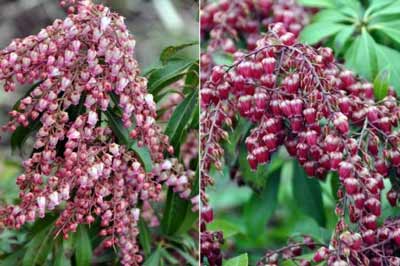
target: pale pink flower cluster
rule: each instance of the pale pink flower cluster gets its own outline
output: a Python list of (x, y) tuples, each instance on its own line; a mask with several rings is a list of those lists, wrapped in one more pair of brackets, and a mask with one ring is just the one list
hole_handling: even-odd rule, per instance
[[(155, 123), (156, 107), (152, 95), (147, 92), (147, 80), (139, 75), (139, 68), (134, 56), (135, 41), (128, 31), (123, 18), (101, 5), (95, 5), (88, 1), (71, 1), (63, 1), (62, 5), (71, 5), (70, 14), (65, 20), (57, 20), (50, 26), (42, 30), (36, 35), (14, 40), (8, 47), (0, 51), (0, 81), (4, 81), (4, 90), (13, 92), (18, 84), (39, 84), (19, 104), (16, 110), (10, 112), (11, 120), (1, 129), (12, 132), (19, 126), (27, 127), (40, 120), (40, 127), (36, 135), (32, 156), (23, 163), (25, 172), (17, 178), (17, 184), (20, 189), (20, 205), (8, 206), (0, 210), (0, 220), (10, 227), (19, 228), (26, 222), (32, 222), (45, 216), (46, 211), (62, 207), (61, 213), (56, 222), (57, 232), (67, 237), (69, 232), (74, 232), (80, 224), (92, 224), (98, 216), (103, 228), (99, 234), (104, 237), (103, 246), (119, 245), (122, 265), (139, 265), (143, 259), (136, 239), (139, 232), (137, 226), (143, 206), (150, 206), (151, 201), (159, 200), (163, 182), (172, 187), (185, 199), (191, 195), (190, 182), (194, 174), (186, 171), (179, 164), (164, 159), (164, 152), (173, 150), (168, 143), (168, 138)], [(104, 112), (118, 107), (121, 111), (123, 126), (131, 129), (130, 136), (141, 147), (147, 148), (155, 165), (152, 172), (147, 173), (136, 153), (119, 144), (112, 130), (105, 125), (109, 119)]]

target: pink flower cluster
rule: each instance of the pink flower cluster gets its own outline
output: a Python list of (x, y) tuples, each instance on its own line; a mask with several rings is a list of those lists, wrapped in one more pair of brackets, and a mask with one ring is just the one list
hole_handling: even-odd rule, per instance
[[(44, 217), (47, 211), (58, 209), (62, 212), (56, 222), (57, 232), (67, 237), (69, 232), (74, 232), (80, 224), (92, 224), (98, 216), (103, 228), (99, 234), (104, 237), (103, 247), (119, 246), (122, 265), (139, 265), (143, 259), (137, 241), (138, 230), (137, 225), (142, 209), (153, 201), (159, 200), (163, 184), (170, 186), (185, 199), (191, 195), (190, 183), (194, 174), (185, 170), (176, 160), (164, 160), (164, 153), (174, 151), (168, 143), (168, 137), (162, 134), (160, 127), (155, 124), (156, 106), (146, 87), (147, 80), (139, 75), (140, 70), (134, 56), (135, 41), (128, 31), (123, 18), (101, 5), (96, 5), (88, 1), (78, 1), (70, 0), (61, 4), (70, 6), (70, 13), (66, 19), (56, 21), (36, 35), (14, 40), (8, 47), (0, 51), (0, 81), (4, 81), (5, 91), (14, 91), (18, 84), (32, 84), (38, 82), (33, 90), (20, 101), (16, 110), (10, 112), (11, 120), (1, 129), (12, 132), (19, 126), (28, 127), (39, 120), (41, 126), (36, 134), (33, 155), (23, 163), (25, 172), (17, 178), (17, 184), (20, 189), (20, 204), (0, 209), (0, 220), (10, 227), (19, 228), (25, 223)], [(113, 131), (105, 125), (110, 122), (105, 112), (119, 107), (122, 114), (121, 120), (126, 128), (131, 128), (130, 137), (141, 147), (147, 148), (155, 165), (151, 172), (146, 172), (138, 155), (127, 147), (120, 145)]]
[[(223, 118), (230, 116), (218, 107), (227, 106), (255, 124), (246, 140), (249, 163), (254, 170), (260, 164), (269, 163), (272, 154), (283, 144), (290, 155), (295, 157), (309, 175), (323, 180), (329, 171), (337, 171), (341, 187), (338, 192), (339, 200), (336, 210), (339, 219), (330, 249), (321, 259), (316, 255), (315, 262), (327, 261), (329, 265), (343, 265), (339, 262), (347, 257), (350, 265), (378, 265), (374, 261), (388, 265), (398, 248), (397, 233), (400, 229), (397, 222), (389, 224), (391, 229), (378, 226), (378, 219), (381, 214), (381, 194), (384, 187), (383, 179), (389, 177), (390, 171), (399, 171), (400, 161), (400, 133), (396, 128), (400, 115), (400, 108), (392, 90), (382, 101), (375, 101), (372, 84), (362, 81), (338, 64), (329, 48), (315, 48), (297, 43), (294, 35), (287, 32), (284, 26), (279, 23), (271, 26), (268, 34), (257, 42), (257, 48), (248, 54), (235, 53), (235, 63), (226, 70), (219, 66), (214, 67), (209, 79), (202, 87), (201, 98), (205, 121), (201, 124), (209, 124), (211, 134), (201, 137), (205, 148), (205, 166), (217, 163), (222, 154), (216, 141), (224, 137)], [(392, 189), (387, 195), (390, 203), (396, 205), (399, 195)], [(347, 208), (353, 227), (346, 223), (345, 214)], [(393, 252), (383, 254), (381, 250), (382, 246)], [(351, 245), (352, 240), (360, 241), (360, 245)], [(362, 264), (366, 258), (373, 264)], [(397, 186), (396, 180), (392, 186)]]

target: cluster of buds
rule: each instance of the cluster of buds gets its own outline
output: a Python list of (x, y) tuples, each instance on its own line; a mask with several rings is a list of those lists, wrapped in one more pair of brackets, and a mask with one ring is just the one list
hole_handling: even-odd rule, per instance
[(201, 56), (201, 78), (203, 82), (207, 79), (214, 65), (212, 54), (217, 51), (222, 51), (229, 54), (235, 53), (238, 49), (239, 40), (244, 40), (246, 48), (249, 50), (256, 48), (256, 42), (271, 23), (282, 23), (287, 31), (292, 33), (297, 37), (302, 28), (308, 23), (310, 11), (297, 4), (295, 0), (235, 0), (231, 1), (227, 0), (223, 0), (215, 2), (204, 3), (201, 10), (200, 25), (201, 23), (201, 37), (207, 44), (206, 50)]
[[(139, 265), (143, 259), (137, 241), (138, 230), (137, 223), (141, 216), (141, 211), (147, 212), (151, 202), (161, 200), (162, 184), (170, 186), (185, 199), (191, 194), (190, 183), (194, 173), (185, 171), (177, 162), (163, 159), (166, 152), (173, 153), (173, 149), (168, 143), (168, 137), (161, 133), (161, 129), (156, 123), (156, 105), (151, 94), (147, 93), (147, 80), (139, 75), (140, 71), (134, 56), (135, 39), (128, 31), (123, 18), (102, 5), (96, 5), (89, 1), (68, 0), (61, 3), (70, 7), (70, 14), (63, 20), (58, 20), (35, 35), (22, 39), (16, 39), (6, 48), (0, 51), (0, 81), (4, 82), (4, 91), (14, 91), (18, 84), (37, 84), (19, 103), (16, 109), (10, 112), (11, 120), (1, 129), (12, 133), (19, 127), (30, 127), (34, 124), (40, 125), (34, 140), (34, 149), (30, 158), (23, 162), (24, 173), (16, 179), (20, 190), (20, 204), (3, 207), (0, 211), (1, 222), (10, 227), (19, 228), (25, 223), (44, 217), (47, 211), (60, 210), (60, 215), (56, 222), (56, 233), (68, 238), (68, 233), (76, 230), (79, 224), (91, 224), (98, 218), (103, 229), (98, 233), (104, 238), (103, 247), (119, 246), (122, 265)], [(107, 113), (116, 109), (120, 109), (123, 125), (130, 130), (130, 136), (139, 146), (147, 149), (155, 165), (152, 172), (146, 172), (142, 162), (136, 153), (123, 145), (118, 145), (119, 140), (112, 130), (104, 125), (111, 122)]]
[(179, 194), (181, 198), (187, 199), (192, 193), (191, 188), (191, 182), (194, 178), (195, 174), (192, 170), (185, 170), (185, 168), (177, 159), (173, 158), (173, 159), (166, 160), (160, 164), (155, 164), (153, 168), (152, 172), (154, 176), (159, 183), (164, 183), (168, 186), (172, 188), (174, 192)]
[[(367, 232), (377, 237), (382, 229), (376, 220), (381, 216), (381, 193), (384, 187), (384, 178), (388, 178), (390, 172), (398, 172), (400, 163), (399, 156), (400, 133), (396, 129), (400, 115), (400, 110), (393, 90), (381, 101), (375, 101), (372, 84), (360, 80), (350, 71), (345, 69), (336, 62), (330, 48), (316, 48), (297, 43), (293, 34), (287, 32), (283, 24), (278, 23), (270, 26), (269, 32), (257, 42), (257, 47), (249, 54), (235, 53), (235, 63), (227, 69), (218, 66), (214, 67), (209, 79), (202, 87), (201, 96), (204, 115), (210, 121), (223, 115), (212, 116), (221, 104), (227, 102), (243, 117), (251, 121), (255, 126), (246, 140), (249, 163), (254, 170), (258, 165), (268, 163), (273, 153), (281, 146), (285, 146), (289, 154), (297, 159), (310, 177), (324, 179), (329, 171), (338, 172), (341, 187), (338, 192), (339, 202), (336, 212), (340, 218), (332, 243), (335, 248), (334, 257), (341, 260), (350, 256), (343, 249), (345, 241), (339, 237), (347, 228), (344, 209), (348, 209), (351, 222), (357, 226), (356, 232), (362, 235)], [(349, 265), (365, 265), (357, 263), (366, 259), (386, 261), (390, 259), (390, 255), (370, 253), (353, 252), (350, 259), (357, 262)], [(391, 204), (396, 205), (399, 194), (394, 190), (390, 190), (387, 196)], [(365, 248), (375, 245), (362, 239), (360, 246)], [(218, 135), (214, 138), (206, 136), (204, 146), (210, 145), (206, 140), (218, 140)], [(328, 255), (325, 261), (331, 261), (332, 256)], [(392, 239), (394, 234), (388, 234), (388, 238)]]
[(201, 240), (201, 253), (203, 257), (207, 258), (208, 265), (213, 266), (217, 266), (222, 265), (222, 259), (223, 261), (222, 253), (220, 247), (223, 243), (223, 236), (221, 232), (202, 232), (200, 242)]

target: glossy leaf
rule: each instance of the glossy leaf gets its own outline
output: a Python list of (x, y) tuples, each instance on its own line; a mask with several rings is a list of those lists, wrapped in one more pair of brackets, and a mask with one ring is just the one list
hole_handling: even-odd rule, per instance
[(334, 0), (299, 0), (298, 3), (305, 6), (312, 7), (317, 7), (324, 8), (335, 7), (335, 5), (336, 5)]
[(377, 58), (376, 43), (368, 32), (363, 28), (360, 36), (356, 38), (352, 45), (345, 55), (346, 63), (348, 67), (364, 77), (370, 79), (374, 78), (377, 73), (378, 66), (377, 62)]
[(374, 87), (374, 93), (376, 100), (380, 101), (381, 100), (387, 96), (389, 90), (389, 86), (390, 74), (388, 71), (389, 70), (384, 70), (376, 76), (373, 83)]
[(44, 265), (52, 249), (54, 243), (53, 238), (53, 224), (48, 225), (42, 230), (38, 232), (35, 232), (35, 234), (31, 241), (28, 244), (26, 248), (26, 252), (23, 259), (22, 264), (24, 266), (39, 266)]
[(211, 231), (222, 231), (225, 239), (229, 238), (237, 234), (242, 233), (242, 231), (240, 227), (233, 223), (227, 220), (221, 219), (215, 219), (213, 222), (207, 225), (207, 229), (208, 229)]
[(167, 62), (168, 63), (161, 67), (151, 72), (148, 79), (148, 91), (155, 96), (164, 88), (171, 84), (180, 79), (185, 75), (184, 71), (192, 65), (196, 61), (192, 59), (174, 59)]
[(245, 254), (243, 254), (225, 261), (223, 262), (223, 266), (248, 266), (248, 256), (246, 252)]
[(160, 247), (158, 247), (150, 256), (144, 263), (143, 266), (156, 266), (160, 265), (161, 258), (162, 252), (161, 253), (162, 248)]
[(152, 168), (152, 162), (151, 157), (149, 152), (146, 148), (142, 147), (138, 147), (137, 143), (132, 139), (130, 138), (128, 130), (124, 127), (120, 117), (119, 117), (110, 109), (105, 111), (108, 121), (110, 127), (117, 138), (119, 144), (125, 145), (135, 152), (139, 159), (143, 164), (146, 171), (150, 172)]
[(53, 261), (54, 259), (54, 265), (52, 266), (71, 266), (71, 259), (66, 256), (66, 252), (64, 249), (64, 243), (63, 239), (60, 238), (56, 243), (55, 247)]
[(347, 25), (328, 22), (317, 22), (307, 26), (301, 31), (300, 36), (301, 41), (312, 45), (320, 41), (325, 38), (333, 35), (340, 31), (346, 29), (344, 28), (350, 27)]
[(161, 226), (163, 232), (168, 235), (173, 235), (177, 232), (184, 221), (189, 202), (184, 200), (180, 198), (178, 194), (173, 192), (174, 191), (170, 188), (167, 194), (167, 198), (164, 212), (162, 217)]
[(303, 168), (297, 163), (299, 162), (294, 162), (294, 167), (292, 183), (293, 185), (293, 196), (300, 209), (306, 214), (314, 219), (321, 226), (325, 226), (326, 220), (322, 198), (322, 192), (321, 187), (319, 183), (316, 179), (307, 177), (306, 173), (305, 173)]
[(393, 22), (389, 22), (379, 23), (372, 26), (373, 29), (378, 30), (382, 32), (394, 41), (400, 44), (400, 21), (391, 21)]
[(151, 250), (151, 237), (149, 229), (146, 223), (143, 219), (144, 218), (140, 218), (139, 223), (139, 241), (146, 257), (150, 254)]
[(390, 83), (399, 94), (400, 92), (400, 53), (397, 51), (388, 47), (381, 45), (377, 45), (376, 48), (377, 50), (378, 66), (381, 71), (383, 70), (387, 70), (390, 72), (389, 81)]
[(198, 44), (197, 40), (196, 42), (192, 42), (179, 45), (175, 46), (169, 46), (164, 49), (161, 53), (160, 57), (160, 61), (164, 64), (165, 64), (174, 56), (180, 51), (186, 48), (191, 46), (198, 45)]
[(249, 202), (248, 201), (244, 207), (244, 215), (249, 235), (253, 237), (258, 237), (260, 228), (265, 228), (267, 223), (273, 214), (277, 206), (278, 198), (278, 193), (280, 184), (281, 172), (281, 168), (279, 167), (267, 176), (267, 182), (264, 189), (259, 193), (254, 193), (251, 198)]
[(75, 260), (76, 266), (89, 266), (91, 265), (92, 255), (92, 247), (88, 232), (85, 226), (83, 225), (79, 225), (76, 233), (75, 244)]
[(16, 130), (12, 133), (11, 138), (11, 147), (13, 152), (17, 151), (18, 150), (22, 151), (21, 150), (27, 139), (32, 135), (39, 130), (42, 124), (41, 123), (40, 118), (39, 118), (34, 121), (30, 123), (28, 127), (20, 126), (18, 126)]
[(170, 142), (173, 147), (174, 147), (175, 155), (179, 156), (180, 142), (186, 131), (188, 127), (188, 122), (193, 115), (196, 110), (195, 108), (198, 101), (198, 91), (196, 90), (186, 97), (183, 102), (178, 105), (169, 121), (165, 131), (165, 134), (169, 136)]
[(384, 8), (377, 8), (375, 12), (372, 12), (370, 18), (374, 18), (382, 16), (395, 15), (399, 14), (400, 12), (400, 1), (398, 0), (392, 1), (392, 4), (388, 5), (385, 5)]
[(355, 26), (350, 26), (348, 27), (347, 27), (336, 34), (333, 41), (333, 48), (336, 54), (337, 55), (341, 53), (342, 52), (345, 45), (350, 39), (351, 41), (351, 37), (355, 30)]

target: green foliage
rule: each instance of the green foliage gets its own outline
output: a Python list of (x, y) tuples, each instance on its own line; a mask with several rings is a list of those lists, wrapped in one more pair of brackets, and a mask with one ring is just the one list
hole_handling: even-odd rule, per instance
[[(346, 66), (353, 70), (358, 74), (369, 80), (375, 80), (380, 73), (387, 72), (387, 79), (389, 84), (393, 86), (397, 92), (400, 92), (400, 61), (394, 59), (400, 58), (400, 52), (391, 48), (400, 48), (400, 17), (398, 16), (400, 8), (400, 0), (377, 0), (369, 1), (369, 5), (364, 6), (360, 1), (330, 0), (319, 1), (309, 0), (301, 0), (300, 3), (312, 7), (318, 7), (322, 9), (313, 17), (312, 23), (305, 27), (301, 34), (301, 41), (311, 44), (315, 44), (321, 42), (326, 46), (333, 48), (337, 56), (344, 58)], [(376, 96), (380, 98), (386, 96), (388, 90), (382, 90), (381, 85), (377, 84), (378, 87), (373, 87), (380, 92), (375, 92)]]
[(230, 259), (223, 262), (223, 266), (248, 266), (248, 256), (247, 254), (243, 254), (236, 257)]

